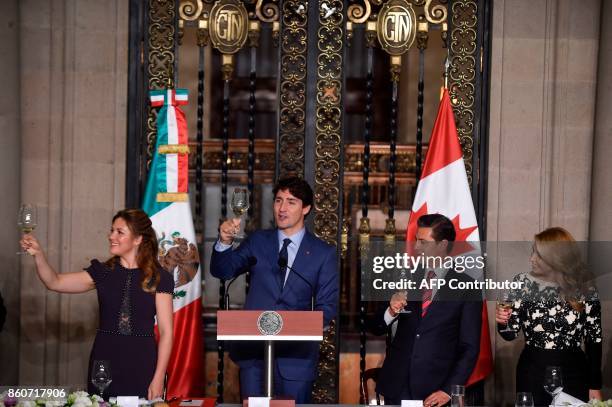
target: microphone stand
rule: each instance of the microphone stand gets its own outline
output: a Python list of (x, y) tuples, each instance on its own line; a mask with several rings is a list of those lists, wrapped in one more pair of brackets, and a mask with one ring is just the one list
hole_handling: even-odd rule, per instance
[(229, 281), (229, 282), (226, 287), (224, 299), (225, 310), (229, 310), (230, 302), (229, 289), (230, 287), (238, 277), (255, 265), (257, 264), (257, 259), (254, 257), (249, 257), (248, 260), (248, 265), (243, 268), (241, 272)]
[(307, 284), (310, 289), (311, 295), (311, 311), (314, 311), (315, 305), (314, 289), (311, 283), (303, 276), (292, 267), (288, 265), (288, 261), (285, 257), (280, 257), (278, 260), (278, 264), (281, 269), (285, 268), (290, 270), (291, 271)]

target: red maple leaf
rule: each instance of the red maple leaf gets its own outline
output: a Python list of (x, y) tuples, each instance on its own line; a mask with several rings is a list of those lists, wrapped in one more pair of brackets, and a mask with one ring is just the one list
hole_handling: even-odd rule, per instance
[(406, 233), (406, 242), (416, 241), (417, 221), (422, 215), (428, 214), (426, 201), (416, 212), (410, 212), (409, 222)]
[(467, 239), (474, 230), (477, 229), (477, 225), (465, 228), (466, 229), (461, 229), (460, 224), (460, 215), (458, 214), (451, 220), (454, 226), (456, 232), (456, 236), (455, 241), (466, 241)]
[[(416, 239), (417, 221), (422, 215), (428, 214), (427, 203), (424, 203), (417, 211), (411, 212), (406, 233), (406, 253), (413, 254), (413, 246)], [(452, 222), (456, 232), (455, 242), (465, 242), (472, 232), (477, 229), (477, 225), (468, 227), (463, 230), (460, 226), (460, 215), (458, 214), (450, 221)], [(455, 243), (451, 255), (457, 255), (475, 250), (475, 247), (469, 243), (461, 244)]]

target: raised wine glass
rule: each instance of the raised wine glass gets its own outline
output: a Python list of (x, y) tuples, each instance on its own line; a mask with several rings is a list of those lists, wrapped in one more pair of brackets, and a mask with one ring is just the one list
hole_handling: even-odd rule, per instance
[(399, 310), (398, 313), (399, 314), (408, 314), (412, 313), (412, 311), (406, 308), (408, 307), (408, 291), (401, 291), (397, 293), (400, 295), (401, 295), (406, 302), (406, 305)]
[[(25, 234), (31, 233), (37, 226), (37, 211), (36, 206), (29, 204), (23, 204), (20, 208), (18, 216), (17, 224), (22, 233)], [(29, 253), (26, 250), (22, 250), (16, 253), (21, 255)]]
[(527, 392), (518, 392), (516, 396), (515, 407), (534, 407), (533, 397), (531, 393)]
[(555, 366), (547, 366), (545, 371), (544, 386), (545, 391), (551, 395), (552, 399), (552, 406), (556, 406), (556, 398), (563, 388), (562, 370), (561, 367)]
[(93, 362), (91, 379), (92, 383), (98, 390), (100, 397), (104, 398), (103, 394), (107, 387), (111, 384), (112, 380), (110, 365), (110, 361), (106, 360), (96, 360)]
[[(503, 310), (512, 310), (513, 303), (508, 292), (502, 292), (498, 295), (497, 302), (497, 307)], [(500, 332), (514, 332), (514, 330), (510, 328), (508, 323), (507, 323), (504, 328), (499, 331)]]
[[(245, 188), (234, 188), (231, 199), (230, 206), (236, 218), (240, 218), (248, 211), (249, 207), (249, 203), (248, 190)], [(246, 236), (241, 232), (237, 232), (235, 235), (236, 238), (243, 238)]]

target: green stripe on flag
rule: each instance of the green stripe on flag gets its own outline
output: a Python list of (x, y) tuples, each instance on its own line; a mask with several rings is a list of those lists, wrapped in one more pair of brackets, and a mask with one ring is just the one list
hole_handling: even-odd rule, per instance
[(158, 146), (167, 144), (167, 117), (166, 113), (167, 107), (165, 106), (159, 111), (158, 118), (158, 134), (152, 162), (149, 173), (142, 207), (149, 217), (151, 217), (171, 204), (171, 202), (157, 202), (156, 198), (158, 192), (167, 192), (166, 177), (166, 156), (158, 154)]

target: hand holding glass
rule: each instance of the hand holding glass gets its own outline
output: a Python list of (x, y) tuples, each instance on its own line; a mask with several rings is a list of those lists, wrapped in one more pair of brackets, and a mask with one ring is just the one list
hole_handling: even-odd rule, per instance
[[(497, 307), (502, 310), (509, 311), (511, 311), (513, 303), (508, 292), (503, 292), (501, 293), (500, 293), (497, 299)], [(506, 326), (498, 332), (514, 332), (514, 330), (510, 328), (509, 327), (507, 323)]]
[[(408, 292), (406, 291), (399, 291), (394, 294), (391, 299), (390, 303), (390, 307), (391, 307), (393, 312), (397, 314), (406, 313), (411, 313), (411, 311), (406, 309), (407, 303), (407, 298)], [(398, 310), (397, 306), (400, 301), (404, 304)]]
[[(244, 188), (234, 188), (230, 204), (230, 206), (236, 218), (239, 218), (247, 212), (249, 208), (249, 203), (248, 190)], [(240, 238), (244, 238), (244, 234), (237, 232), (234, 237)]]
[(104, 360), (97, 360), (93, 362), (91, 380), (93, 385), (98, 389), (100, 397), (103, 397), (103, 393), (107, 387), (111, 384), (112, 380), (111, 372), (110, 367), (110, 361)]
[[(30, 204), (23, 204), (20, 208), (18, 216), (17, 224), (22, 233), (25, 234), (31, 233), (37, 226), (37, 211), (35, 206)], [(29, 252), (22, 250), (16, 253), (19, 254), (26, 254)]]

